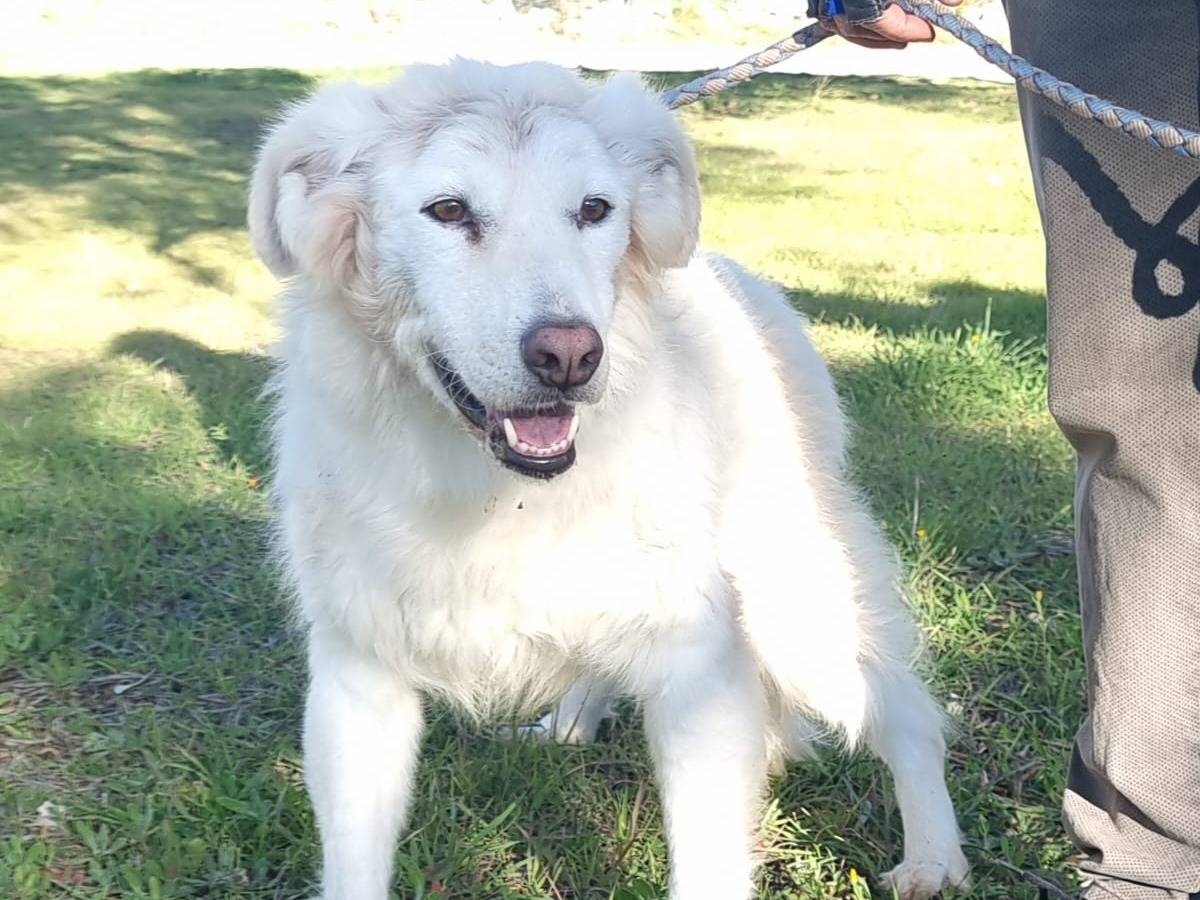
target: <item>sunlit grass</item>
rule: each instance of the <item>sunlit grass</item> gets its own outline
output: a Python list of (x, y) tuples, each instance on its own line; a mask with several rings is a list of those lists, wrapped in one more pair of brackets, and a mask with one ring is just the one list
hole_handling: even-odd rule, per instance
[[(273, 280), (252, 257), (242, 224), (245, 178), (262, 120), (315, 81), (294, 71), (220, 71), (0, 82), (0, 897), (307, 897), (312, 889), (315, 835), (300, 781), (297, 740), (304, 671), (264, 554), (266, 457), (260, 389), (269, 369)], [(1045, 411), (1041, 247), (1010, 90), (998, 88), (776, 77), (686, 113), (705, 175), (705, 242), (778, 279), (812, 320), (856, 425), (855, 472), (909, 566), (913, 600), (935, 654), (929, 672), (956, 720), (950, 779), (978, 871), (974, 897), (1015, 900), (1038, 893), (994, 860), (1061, 878), (1068, 854), (1056, 812), (1066, 752), (1081, 702), (1081, 674), (1070, 560), (1062, 556), (1069, 521), (1070, 460)], [(597, 747), (574, 749), (494, 742), (435, 710), (410, 838), (397, 855), (401, 896), (647, 898), (662, 895), (667, 870), (659, 814), (634, 714), (624, 716)], [(869, 878), (900, 858), (898, 822), (886, 777), (874, 761), (833, 757), (791, 770), (764, 817), (762, 896), (776, 898), (868, 897)]]

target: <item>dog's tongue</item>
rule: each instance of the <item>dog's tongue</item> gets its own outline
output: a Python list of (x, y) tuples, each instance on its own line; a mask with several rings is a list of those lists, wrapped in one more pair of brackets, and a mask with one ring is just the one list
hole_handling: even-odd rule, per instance
[(576, 427), (574, 410), (557, 410), (542, 414), (506, 416), (503, 421), (507, 442), (515, 451), (528, 455), (556, 455), (566, 452), (572, 444)]
[(541, 415), (526, 417), (515, 417), (511, 419), (519, 441), (540, 449), (544, 449), (565, 441), (568, 436), (573, 415)]

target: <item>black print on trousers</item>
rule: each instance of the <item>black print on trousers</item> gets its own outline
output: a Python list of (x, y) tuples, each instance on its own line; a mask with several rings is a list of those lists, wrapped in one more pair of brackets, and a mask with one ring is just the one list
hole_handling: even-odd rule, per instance
[[(1055, 161), (1070, 175), (1113, 234), (1135, 253), (1132, 277), (1132, 298), (1144, 313), (1157, 319), (1182, 317), (1200, 304), (1200, 244), (1184, 236), (1179, 230), (1200, 210), (1200, 177), (1172, 203), (1158, 223), (1147, 222), (1134, 208), (1117, 183), (1106, 173), (1092, 154), (1055, 119), (1047, 117), (1039, 125), (1046, 138), (1042, 144), (1046, 157)], [(1159, 284), (1158, 269), (1165, 262), (1180, 272), (1183, 287), (1178, 294), (1166, 294)], [(1193, 384), (1200, 392), (1200, 353), (1199, 349), (1192, 373)]]

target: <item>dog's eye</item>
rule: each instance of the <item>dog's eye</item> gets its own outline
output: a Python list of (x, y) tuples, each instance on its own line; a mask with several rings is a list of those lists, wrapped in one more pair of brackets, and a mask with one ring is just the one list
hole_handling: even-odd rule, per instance
[(460, 200), (452, 198), (447, 198), (435, 202), (426, 207), (424, 212), (440, 222), (448, 224), (459, 224), (465, 222), (468, 217), (468, 209), (465, 203)]
[(611, 204), (602, 198), (596, 197), (588, 197), (582, 202), (579, 212), (579, 219), (582, 223), (595, 224), (606, 218), (612, 208)]

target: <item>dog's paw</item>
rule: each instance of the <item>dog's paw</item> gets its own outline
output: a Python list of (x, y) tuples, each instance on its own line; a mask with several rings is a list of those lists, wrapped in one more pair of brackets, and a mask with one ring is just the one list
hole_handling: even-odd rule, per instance
[(531, 740), (539, 742), (545, 742), (553, 739), (553, 733), (539, 721), (534, 723), (515, 725), (502, 725), (497, 727), (493, 733), (495, 737), (504, 740)]
[(498, 732), (501, 737), (516, 740), (526, 739), (542, 742), (552, 742), (562, 744), (575, 745), (593, 742), (596, 730), (590, 730), (577, 723), (564, 725), (561, 721), (556, 721), (555, 714), (548, 714), (537, 722), (515, 726), (503, 726)]
[(950, 859), (943, 861), (932, 861), (920, 860), (906, 861), (883, 875), (881, 880), (886, 897), (901, 900), (927, 900), (947, 888), (952, 887), (964, 891), (970, 887), (969, 867), (965, 857), (957, 848)]

